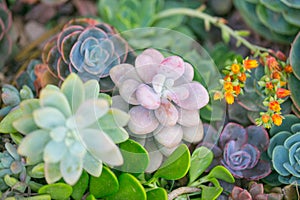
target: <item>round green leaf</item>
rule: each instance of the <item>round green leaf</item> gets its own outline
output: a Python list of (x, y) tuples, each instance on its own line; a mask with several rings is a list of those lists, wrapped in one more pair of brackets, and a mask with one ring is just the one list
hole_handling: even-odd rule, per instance
[(73, 199), (77, 200), (81, 200), (84, 194), (88, 187), (89, 179), (89, 174), (88, 176), (87, 172), (83, 171), (83, 173), (82, 173), (80, 178), (77, 182), (72, 188), (73, 188), (73, 191), (71, 195)]
[(149, 162), (149, 158), (148, 153), (143, 146), (136, 142), (130, 139), (120, 144), (119, 147), (124, 160), (124, 164), (119, 167), (116, 168), (120, 170), (120, 171), (134, 173), (140, 173), (144, 172), (147, 167)]
[(86, 200), (96, 200), (96, 198), (91, 194), (87, 196)]
[(119, 176), (119, 188), (118, 192), (106, 198), (108, 200), (146, 200), (146, 193), (143, 187), (139, 181), (132, 175), (127, 173), (124, 173)]
[(219, 166), (214, 167), (209, 173), (207, 176), (208, 179), (213, 178), (215, 178), (220, 179), (229, 183), (234, 183), (235, 181), (235, 180), (231, 173), (223, 166), (217, 165)]
[(117, 178), (113, 172), (108, 168), (104, 166), (103, 166), (101, 175), (98, 177), (91, 176), (90, 178), (90, 182), (89, 191), (93, 196), (97, 198), (101, 198), (106, 196), (111, 195), (117, 192), (119, 188), (119, 184)]
[(211, 163), (214, 157), (212, 151), (207, 148), (203, 146), (201, 146), (194, 151), (191, 158), (191, 164), (189, 172), (189, 183), (191, 183), (195, 181), (207, 168)]
[(6, 115), (4, 119), (0, 122), (0, 133), (16, 133), (17, 131), (13, 126), (13, 122), (22, 117), (23, 113), (21, 109), (17, 109), (13, 111)]
[(60, 200), (69, 198), (71, 196), (72, 192), (72, 187), (70, 185), (63, 183), (56, 183), (52, 184), (46, 185), (40, 188), (38, 192), (40, 194), (49, 194), (51, 197), (51, 199), (56, 199)]
[(206, 200), (213, 200), (217, 199), (218, 196), (222, 193), (223, 189), (222, 187), (210, 187), (203, 185), (199, 186), (201, 187), (202, 191), (201, 199)]
[(181, 144), (165, 161), (162, 165), (156, 172), (153, 177), (158, 178), (160, 177), (169, 180), (176, 180), (181, 178), (185, 176), (189, 169), (190, 165), (190, 153), (188, 148), (185, 144)]
[(163, 188), (159, 188), (161, 187), (153, 189), (147, 191), (146, 193), (147, 197), (147, 200), (166, 200), (168, 199), (168, 195), (165, 189)]
[(49, 195), (37, 195), (39, 196), (27, 197), (26, 200), (51, 200), (51, 196)]

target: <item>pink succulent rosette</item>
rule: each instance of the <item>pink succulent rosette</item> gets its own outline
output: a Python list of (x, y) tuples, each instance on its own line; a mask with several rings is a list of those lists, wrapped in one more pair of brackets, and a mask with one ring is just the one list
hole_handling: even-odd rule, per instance
[(199, 109), (205, 106), (209, 100), (209, 96), (207, 90), (198, 82), (193, 81), (194, 73), (193, 67), (178, 56), (164, 57), (160, 52), (154, 49), (147, 49), (138, 56), (135, 61), (135, 66), (128, 64), (121, 64), (111, 68), (110, 75), (120, 94), (113, 97), (113, 106), (114, 106), (129, 112), (130, 118), (128, 125), (128, 129), (134, 139), (135, 138), (145, 146), (149, 153), (150, 159), (150, 163), (146, 171), (151, 172), (157, 169), (160, 165), (164, 156), (170, 155), (177, 146), (184, 141), (190, 143), (196, 143), (202, 140), (203, 136), (203, 126), (199, 114)]

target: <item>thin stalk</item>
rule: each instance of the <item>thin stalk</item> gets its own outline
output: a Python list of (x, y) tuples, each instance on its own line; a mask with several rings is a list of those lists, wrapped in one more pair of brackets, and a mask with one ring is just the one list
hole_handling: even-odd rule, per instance
[(223, 18), (215, 17), (205, 13), (198, 9), (198, 10), (186, 8), (175, 8), (171, 9), (168, 9), (161, 12), (156, 15), (155, 20), (155, 21), (172, 16), (179, 15), (184, 15), (192, 17), (195, 17), (204, 20), (205, 24), (212, 24), (217, 27), (221, 29), (221, 31), (225, 31), (232, 37), (242, 44), (254, 53), (269, 52), (269, 49), (260, 46), (254, 45), (249, 42), (244, 38), (241, 36), (237, 34), (237, 32), (225, 24), (227, 22)]
[(181, 187), (179, 188), (178, 188), (172, 191), (172, 192), (168, 194), (168, 200), (172, 200), (179, 196), (183, 194), (187, 194), (191, 193), (200, 192), (201, 190), (201, 189), (194, 187)]

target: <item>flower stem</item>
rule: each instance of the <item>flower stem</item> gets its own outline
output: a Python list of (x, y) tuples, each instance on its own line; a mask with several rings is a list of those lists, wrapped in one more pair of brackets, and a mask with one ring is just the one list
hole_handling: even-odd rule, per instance
[(263, 52), (269, 52), (269, 49), (260, 46), (254, 45), (249, 42), (244, 38), (240, 35), (239, 35), (237, 31), (234, 30), (226, 24), (226, 20), (222, 19), (224, 18), (215, 17), (205, 13), (198, 9), (197, 10), (188, 8), (174, 8), (172, 9), (168, 9), (161, 12), (156, 15), (155, 21), (172, 16), (177, 15), (184, 15), (192, 17), (195, 17), (204, 20), (205, 24), (212, 24), (217, 27), (221, 29), (221, 31), (224, 31), (229, 35), (234, 38), (240, 43), (242, 44), (254, 53), (259, 54)]
[(201, 191), (201, 189), (194, 187), (181, 187), (179, 188), (178, 188), (174, 190), (170, 193), (168, 195), (168, 200), (172, 200), (181, 195), (184, 194), (199, 192)]

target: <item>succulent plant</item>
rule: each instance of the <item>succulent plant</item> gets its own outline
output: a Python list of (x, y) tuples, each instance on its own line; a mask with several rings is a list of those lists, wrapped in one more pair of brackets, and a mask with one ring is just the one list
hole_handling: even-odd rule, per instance
[[(158, 51), (154, 49), (147, 49), (137, 56), (135, 63), (135, 67), (129, 64), (121, 64), (111, 69), (110, 75), (117, 88), (119, 89), (119, 95), (112, 97), (117, 101), (116, 106), (126, 110), (130, 107), (129, 113), (130, 117), (128, 128), (132, 135), (138, 138), (146, 139), (145, 149), (149, 150), (150, 164), (147, 170), (152, 171), (158, 168), (163, 158), (162, 153), (167, 156), (180, 144), (182, 140), (192, 143), (201, 141), (203, 134), (203, 129), (199, 114), (199, 109), (206, 105), (209, 101), (209, 97), (207, 91), (200, 83), (192, 81), (194, 74), (193, 68), (190, 64), (185, 62), (178, 56), (171, 56), (166, 58)], [(158, 148), (162, 152), (156, 151)]]
[(6, 175), (11, 175), (19, 177), (24, 180), (26, 176), (25, 160), (17, 153), (17, 149), (13, 145), (9, 143), (5, 143), (5, 145), (6, 151), (2, 152), (0, 152), (0, 191), (4, 191), (8, 186), (6, 182), (5, 184), (4, 177)]
[(9, 113), (10, 111), (18, 106), (22, 100), (34, 98), (32, 90), (26, 85), (23, 85), (22, 89), (19, 91), (12, 85), (7, 84), (3, 84), (1, 91), (2, 90), (1, 98), (4, 105), (3, 108), (0, 109), (0, 116), (2, 116), (2, 117)]
[(291, 42), (300, 29), (299, 14), (299, 10), (300, 6), (298, 1), (282, 0), (234, 0), (234, 6), (238, 9), (244, 20), (253, 30), (263, 36), (264, 38), (278, 42), (285, 43), (287, 44)]
[(263, 184), (254, 182), (252, 184), (251, 182), (248, 190), (240, 188), (241, 187), (235, 186), (233, 189), (230, 195), (229, 199), (232, 200), (279, 200), (283, 199), (283, 194), (277, 193), (273, 193), (265, 194)]
[(10, 37), (8, 33), (12, 24), (12, 17), (11, 13), (6, 4), (4, 0), (0, 0), (0, 14), (1, 12), (0, 21), (0, 55), (1, 59), (0, 64), (0, 69), (4, 66), (5, 62), (12, 50), (12, 42)]
[(270, 134), (272, 137), (270, 141), (270, 145), (268, 149), (268, 155), (271, 159), (274, 170), (278, 173), (278, 181), (284, 184), (300, 184), (299, 173), (300, 173), (299, 166), (299, 144), (300, 136), (299, 132), (300, 128), (300, 119), (293, 115), (286, 115), (283, 124), (279, 127), (272, 127), (270, 130)]
[(76, 74), (72, 73), (66, 79), (63, 83), (60, 89), (53, 85), (49, 85), (42, 90), (39, 99), (33, 99), (22, 101), (20, 107), (22, 113), (22, 117), (13, 122), (13, 126), (21, 133), (25, 135), (18, 148), (18, 153), (26, 158), (26, 164), (31, 165), (44, 162), (45, 179), (49, 183), (57, 182), (61, 177), (69, 184), (75, 184), (81, 174), (83, 169), (93, 176), (100, 176), (103, 162), (111, 166), (122, 165), (123, 159), (119, 149), (115, 144), (125, 141), (128, 137), (128, 133), (122, 128), (128, 121), (129, 117), (126, 113), (114, 108), (110, 108), (110, 99), (107, 95), (99, 94), (99, 83), (95, 80), (90, 80), (83, 84), (81, 80)]
[(76, 73), (85, 81), (92, 79), (100, 80), (101, 84), (101, 88), (103, 91), (112, 89), (113, 85), (109, 77), (109, 70), (114, 66), (121, 63), (124, 63), (127, 59), (129, 48), (128, 44), (117, 34), (114, 28), (107, 24), (98, 22), (97, 20), (86, 18), (82, 18), (78, 19), (72, 20), (67, 23), (59, 34), (45, 45), (43, 53), (43, 62), (47, 64), (50, 72), (55, 76), (62, 80), (69, 74), (72, 72)]
[[(216, 162), (220, 162), (232, 173), (234, 177), (239, 178), (244, 178), (250, 180), (257, 180), (267, 176), (271, 173), (270, 163), (261, 159), (261, 154), (267, 150), (269, 142), (268, 132), (263, 127), (259, 127), (252, 125), (245, 128), (238, 124), (230, 122), (225, 126), (220, 135), (219, 142), (219, 146), (214, 147), (213, 151), (217, 153), (215, 156)], [(209, 147), (213, 146), (213, 144), (202, 144)], [(221, 158), (216, 156), (221, 154)]]

